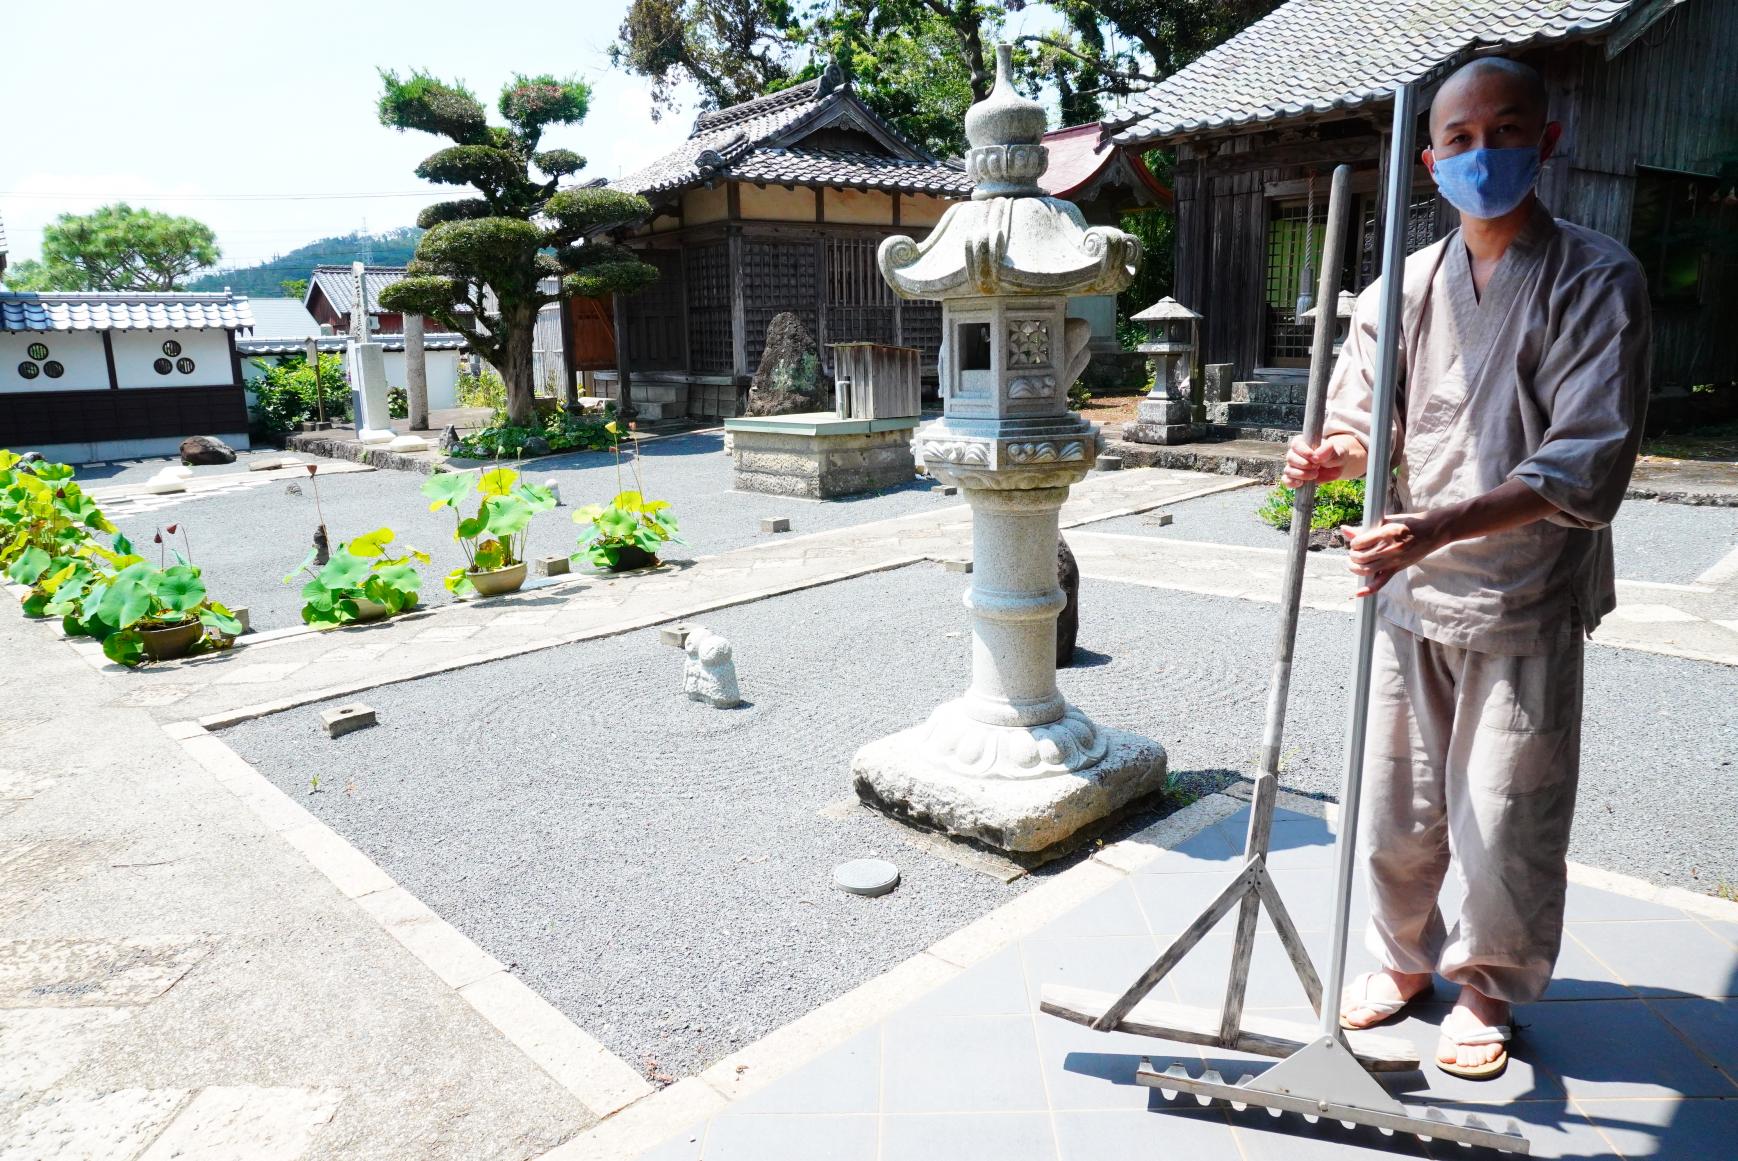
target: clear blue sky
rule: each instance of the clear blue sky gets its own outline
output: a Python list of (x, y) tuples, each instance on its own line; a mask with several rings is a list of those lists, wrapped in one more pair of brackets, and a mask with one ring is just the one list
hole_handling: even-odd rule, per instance
[[(423, 204), (464, 193), (420, 182), (413, 167), (442, 142), (426, 134), (390, 131), (377, 122), (378, 68), (421, 69), (467, 82), (492, 111), (501, 85), (513, 72), (576, 74), (594, 86), (590, 114), (582, 125), (552, 130), (544, 146), (574, 148), (591, 163), (581, 177), (619, 177), (666, 152), (687, 135), (695, 111), (693, 102), (654, 122), (645, 80), (610, 70), (607, 55), (628, 0), (482, 0), (373, 0), (338, 5), (327, 0), (176, 0), (172, 4), (117, 0), (29, 4), (4, 0), (0, 106), (7, 111), (0, 139), (0, 206), (14, 262), (38, 256), (42, 228), (61, 212), (86, 212), (113, 200), (198, 218), (217, 230), (224, 268), (252, 265), (320, 237), (410, 225)], [(1008, 19), (1009, 32), (1054, 25), (1054, 15), (1035, 6)]]
[[(249, 265), (322, 236), (410, 225), (421, 205), (455, 195), (451, 187), (427, 187), (411, 171), (440, 141), (423, 133), (396, 133), (376, 121), (377, 68), (422, 69), (465, 80), (492, 110), (501, 85), (513, 72), (576, 74), (594, 85), (590, 116), (581, 126), (552, 130), (544, 145), (574, 148), (591, 162), (583, 176), (620, 176), (673, 147), (692, 126), (692, 107), (654, 123), (644, 81), (608, 70), (607, 53), (627, 0), (528, 3), (516, 0), (331, 3), (321, 0), (146, 3), (93, 0), (83, 3), (5, 4), (0, 106), (8, 111), (0, 142), (0, 206), (14, 262), (38, 255), (42, 227), (62, 211), (85, 212), (113, 199), (196, 217), (217, 230), (225, 266)], [(300, 200), (239, 200), (227, 195), (296, 195)], [(396, 197), (332, 198), (337, 194), (410, 193)]]

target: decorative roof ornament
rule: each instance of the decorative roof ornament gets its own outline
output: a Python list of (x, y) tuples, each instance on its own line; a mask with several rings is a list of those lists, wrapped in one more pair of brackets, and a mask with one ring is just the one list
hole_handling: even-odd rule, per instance
[(952, 204), (922, 244), (904, 236), (889, 237), (877, 255), (882, 275), (902, 298), (943, 300), (996, 295), (1084, 295), (1117, 293), (1131, 282), (1142, 254), (1138, 238), (1112, 227), (1090, 227), (1073, 203), (1044, 196), (1036, 181), (1046, 168), (1048, 151), (1041, 143), (1046, 120), (1041, 106), (1015, 92), (1011, 76), (1011, 45), (997, 45), (997, 82), (990, 95), (970, 108), (966, 116), (968, 142), (967, 168), (975, 183), (972, 201)]

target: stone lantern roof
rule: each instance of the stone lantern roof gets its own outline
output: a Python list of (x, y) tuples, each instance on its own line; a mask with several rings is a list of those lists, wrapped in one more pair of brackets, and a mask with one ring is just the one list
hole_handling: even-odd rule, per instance
[[(1356, 296), (1350, 291), (1342, 290), (1336, 298), (1336, 318), (1343, 319), (1351, 319), (1354, 315), (1356, 304)], [(1318, 313), (1318, 306), (1313, 306), (1302, 313), (1301, 318), (1315, 319)]]
[(1203, 316), (1178, 303), (1172, 296), (1165, 296), (1155, 303), (1130, 317), (1130, 321), (1145, 323), (1158, 323), (1181, 320), (1200, 320)]
[(1004, 44), (997, 49), (997, 81), (991, 94), (973, 107), (967, 115), (968, 172), (975, 182), (972, 200), (953, 204), (923, 242), (897, 236), (884, 241), (878, 255), (881, 273), (901, 297), (937, 300), (1006, 295), (1084, 295), (1117, 293), (1131, 282), (1140, 258), (1140, 241), (1118, 229), (1089, 226), (1073, 203), (1044, 196), (1036, 181), (1047, 167), (1048, 150), (1040, 143), (1046, 121), (1041, 105), (1017, 94), (1011, 76), (1011, 48)]

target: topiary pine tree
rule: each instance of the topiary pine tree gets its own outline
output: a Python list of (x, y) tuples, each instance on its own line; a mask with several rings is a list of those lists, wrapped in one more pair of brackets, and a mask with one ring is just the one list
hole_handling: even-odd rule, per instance
[[(385, 126), (431, 133), (455, 142), (424, 159), (414, 172), (429, 182), (473, 186), (483, 195), (435, 204), (421, 212), (417, 224), (425, 229), (405, 278), (380, 293), (382, 309), (425, 315), (461, 335), (500, 372), (505, 383), (509, 421), (522, 425), (533, 421), (533, 347), (537, 310), (565, 295), (589, 297), (638, 291), (657, 278), (657, 270), (619, 246), (587, 238), (597, 228), (633, 221), (650, 213), (650, 205), (639, 196), (602, 188), (559, 188), (559, 182), (583, 169), (585, 160), (568, 149), (539, 150), (541, 136), (548, 126), (577, 123), (586, 116), (591, 89), (578, 79), (516, 75), (501, 91), (498, 108), (508, 127), (489, 126), (483, 104), (460, 83), (447, 83), (420, 71), (404, 78), (383, 69), (378, 115)], [(540, 279), (559, 276), (560, 295), (539, 290)], [(484, 286), (493, 294), (492, 314), (484, 309)]]

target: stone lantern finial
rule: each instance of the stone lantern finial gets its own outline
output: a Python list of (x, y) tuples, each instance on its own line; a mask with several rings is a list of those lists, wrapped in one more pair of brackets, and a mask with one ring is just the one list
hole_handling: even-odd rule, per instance
[(968, 142), (967, 169), (975, 184), (973, 199), (981, 200), (996, 197), (1043, 196), (1036, 179), (1047, 169), (1048, 149), (1040, 143), (1049, 121), (1041, 105), (1017, 93), (1012, 76), (1011, 45), (1004, 44), (996, 46), (997, 72), (995, 85), (988, 96), (968, 109), (964, 122)]

